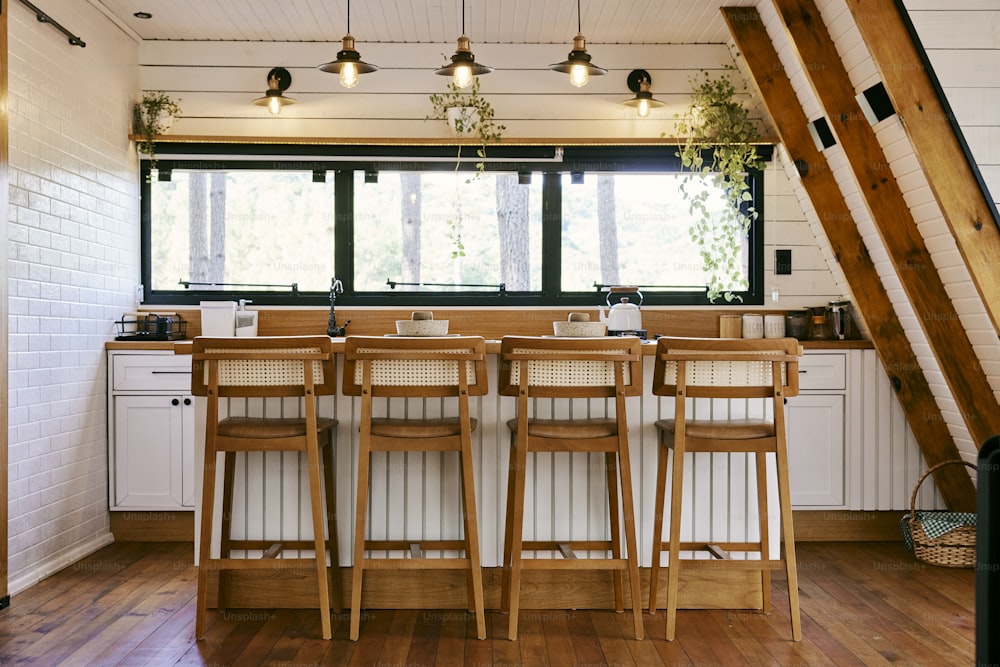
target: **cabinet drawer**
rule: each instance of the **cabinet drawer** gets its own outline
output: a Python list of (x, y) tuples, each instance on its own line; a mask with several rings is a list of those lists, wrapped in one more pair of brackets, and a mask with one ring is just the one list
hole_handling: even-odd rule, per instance
[(829, 354), (805, 354), (800, 358), (799, 367), (799, 390), (846, 390), (846, 355), (841, 353), (831, 353)]
[(191, 361), (189, 356), (171, 354), (120, 354), (112, 356), (112, 391), (191, 392)]

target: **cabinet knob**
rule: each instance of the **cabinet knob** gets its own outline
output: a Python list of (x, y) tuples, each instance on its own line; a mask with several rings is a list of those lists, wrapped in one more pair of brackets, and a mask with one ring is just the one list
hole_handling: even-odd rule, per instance
[(185, 398), (183, 401), (184, 405), (187, 406), (191, 405), (192, 401), (190, 398)]
[(180, 403), (179, 399), (175, 398), (173, 400), (172, 398), (171, 404), (174, 406), (178, 406)]

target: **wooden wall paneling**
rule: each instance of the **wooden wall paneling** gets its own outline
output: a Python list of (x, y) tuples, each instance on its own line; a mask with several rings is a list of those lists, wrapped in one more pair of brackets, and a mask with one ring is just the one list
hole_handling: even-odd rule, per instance
[(876, 227), (909, 301), (918, 315), (920, 324), (971, 436), (977, 445), (1000, 431), (1000, 407), (954, 304), (945, 287), (928, 248), (918, 229), (873, 128), (865, 118), (855, 97), (854, 87), (840, 59), (835, 45), (813, 0), (774, 0), (800, 61), (809, 64), (805, 68), (813, 89), (824, 108)]
[(8, 396), (8, 307), (7, 289), (8, 277), (7, 254), (7, 230), (9, 198), (9, 111), (8, 68), (9, 56), (8, 33), (8, 0), (0, 0), (0, 248), (5, 249), (0, 258), (0, 307), (3, 311), (0, 321), (0, 397), (0, 609), (9, 605), (8, 574), (8, 414), (9, 407)]
[[(842, 269), (858, 307), (868, 327), (875, 349), (897, 386), (896, 392), (929, 465), (942, 460), (958, 458), (959, 453), (891, 301), (856, 226), (844, 223), (853, 219), (826, 158), (817, 149), (807, 129), (808, 120), (800, 104), (781, 60), (755, 8), (722, 8), (727, 23), (761, 96), (771, 115), (775, 128), (792, 160), (801, 166), (802, 182)], [(975, 491), (967, 474), (938, 476), (938, 483), (950, 507), (975, 508)]]
[[(995, 208), (977, 182), (977, 169), (963, 150), (961, 137), (956, 134), (950, 110), (938, 95), (932, 78), (895, 0), (849, 0), (847, 4), (879, 70), (889, 96), (911, 140), (924, 172), (996, 330), (1000, 333), (1000, 272), (996, 268), (1000, 255), (1000, 222), (994, 218)], [(994, 27), (990, 22), (980, 23), (981, 17), (991, 14), (970, 13), (964, 27), (992, 32)], [(956, 32), (966, 37), (967, 29)]]

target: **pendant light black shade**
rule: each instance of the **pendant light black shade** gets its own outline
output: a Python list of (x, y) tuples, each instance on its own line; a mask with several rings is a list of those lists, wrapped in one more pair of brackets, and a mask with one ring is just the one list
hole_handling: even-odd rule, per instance
[(458, 39), (456, 52), (451, 58), (451, 63), (436, 70), (435, 74), (452, 77), (455, 85), (460, 88), (466, 87), (472, 83), (472, 77), (493, 72), (493, 68), (476, 62), (475, 57), (471, 50), (471, 41), (465, 33), (465, 0), (462, 0), (462, 33)]
[(320, 66), (318, 69), (323, 72), (339, 74), (341, 85), (348, 89), (357, 86), (359, 75), (378, 71), (378, 66), (362, 61), (359, 53), (355, 48), (355, 39), (350, 33), (350, 0), (347, 1), (347, 33), (342, 39), (342, 49), (338, 52), (335, 60)]
[(571, 84), (577, 87), (581, 87), (587, 84), (591, 75), (601, 75), (606, 74), (607, 70), (596, 65), (591, 62), (591, 57), (586, 50), (586, 41), (582, 33), (582, 19), (580, 13), (580, 0), (578, 0), (578, 34), (574, 37), (573, 48), (565, 61), (549, 65), (550, 69), (557, 72), (569, 74)]

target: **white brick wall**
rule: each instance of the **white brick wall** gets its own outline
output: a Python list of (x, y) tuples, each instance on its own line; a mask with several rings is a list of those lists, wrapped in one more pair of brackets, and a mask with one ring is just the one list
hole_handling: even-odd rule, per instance
[(102, 345), (113, 335), (112, 321), (131, 303), (134, 285), (138, 283), (139, 228), (137, 160), (128, 140), (131, 101), (137, 87), (137, 45), (87, 2), (55, 3), (48, 9), (54, 18), (88, 43), (85, 48), (70, 46), (62, 33), (37, 21), (33, 13), (17, 2), (9, 3), (10, 201), (8, 229), (9, 423), (9, 590), (13, 594), (110, 541), (107, 489), (106, 370)]

